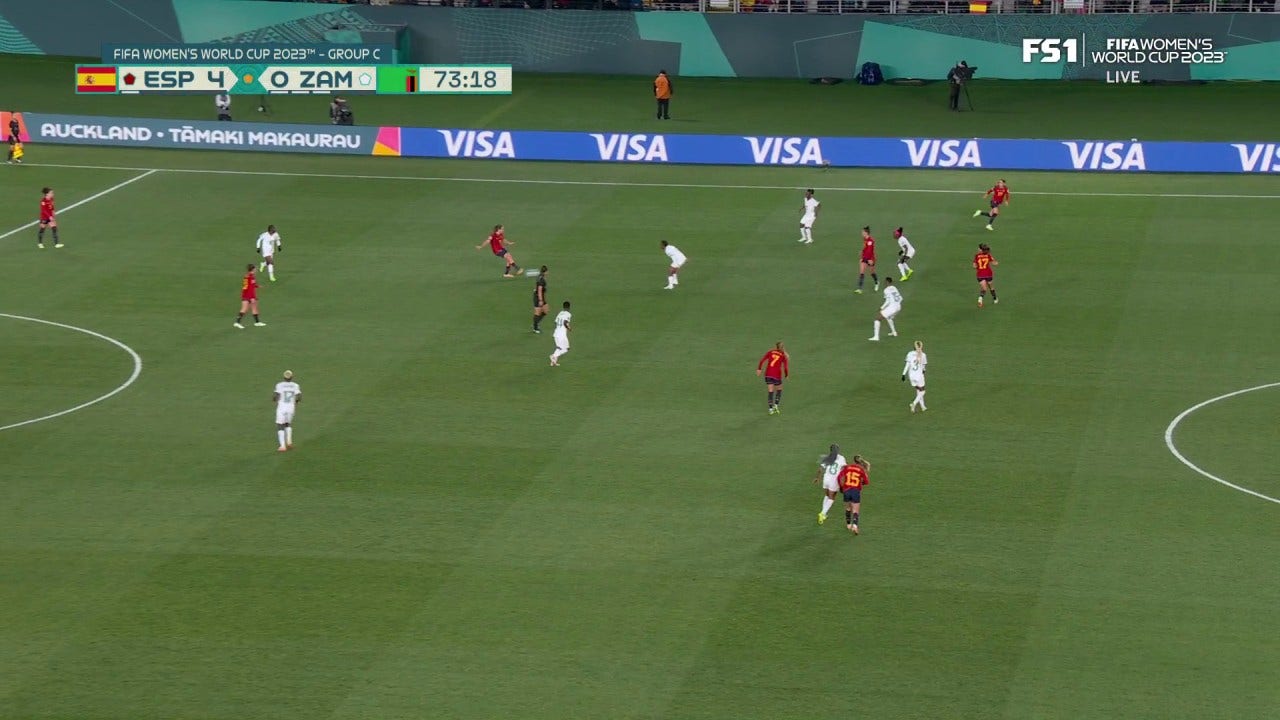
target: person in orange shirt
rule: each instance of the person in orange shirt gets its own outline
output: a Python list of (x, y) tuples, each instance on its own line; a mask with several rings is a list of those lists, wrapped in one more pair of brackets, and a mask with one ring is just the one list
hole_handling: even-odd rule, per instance
[(660, 70), (654, 82), (654, 91), (657, 104), (657, 119), (669, 119), (669, 104), (673, 91), (672, 83), (665, 70)]

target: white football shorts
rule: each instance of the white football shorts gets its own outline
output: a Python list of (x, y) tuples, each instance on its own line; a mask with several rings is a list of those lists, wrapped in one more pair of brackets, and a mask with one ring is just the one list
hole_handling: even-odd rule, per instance
[(908, 373), (908, 379), (912, 387), (920, 388), (925, 386), (925, 373), (913, 371)]
[(901, 305), (895, 304), (882, 309), (879, 313), (886, 319), (892, 319), (901, 311)]
[(276, 413), (276, 424), (280, 425), (287, 424), (291, 424), (294, 414), (294, 409), (282, 407), (278, 407)]
[(558, 350), (565, 351), (569, 350), (570, 346), (569, 338), (567, 333), (556, 332), (554, 336), (555, 345)]

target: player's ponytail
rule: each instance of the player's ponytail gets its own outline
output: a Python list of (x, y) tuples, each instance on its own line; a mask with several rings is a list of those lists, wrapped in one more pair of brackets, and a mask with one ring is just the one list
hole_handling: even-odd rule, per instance
[(856, 465), (861, 466), (865, 470), (869, 471), (870, 465), (868, 461), (860, 455), (854, 455), (852, 462)]
[(919, 353), (923, 353), (923, 342), (917, 339), (914, 343), (915, 350)]
[(821, 463), (822, 465), (827, 466), (834, 464), (839, 454), (839, 446), (833, 443), (830, 447), (830, 452), (822, 458)]

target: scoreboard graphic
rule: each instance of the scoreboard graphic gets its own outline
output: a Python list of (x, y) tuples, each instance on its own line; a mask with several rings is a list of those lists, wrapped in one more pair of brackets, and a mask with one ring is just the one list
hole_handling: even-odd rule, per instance
[[(385, 63), (335, 64), (316, 62), (331, 57), (384, 57), (391, 53), (358, 53), (347, 47), (341, 52), (316, 50), (327, 46), (108, 46), (102, 64), (76, 66), (75, 91), (82, 94), (210, 94), (221, 93), (251, 95), (278, 94), (370, 94), (405, 95), (512, 94), (512, 70), (510, 65), (410, 65)], [(267, 58), (275, 62), (247, 63), (151, 62), (155, 59), (199, 60), (206, 58), (229, 60)]]

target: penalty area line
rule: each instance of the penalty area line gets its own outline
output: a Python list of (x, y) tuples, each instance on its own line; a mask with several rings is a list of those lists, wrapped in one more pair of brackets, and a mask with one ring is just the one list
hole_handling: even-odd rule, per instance
[[(64, 213), (111, 193), (160, 171), (159, 169), (118, 168), (121, 170), (146, 170), (140, 174), (81, 200), (71, 204), (56, 212)], [(0, 235), (0, 241), (21, 232), (37, 226), (39, 221), (32, 221)]]
[[(531, 185), (726, 190), (793, 191), (805, 186), (679, 183), (575, 180), (526, 178), (494, 178), (324, 173), (186, 168), (151, 168), (119, 166), (58, 164), (40, 164), (31, 166), (70, 169), (159, 172), (243, 176), (284, 177), (325, 179), (471, 183), (484, 184), (526, 184)], [(1280, 200), (1280, 194), (1145, 193), (1047, 191), (1021, 190), (1017, 194), (1032, 196), (1165, 199), (1241, 199)], [(814, 186), (815, 191), (830, 192), (977, 195), (973, 189), (880, 187)]]
[(1275, 387), (1280, 387), (1280, 382), (1275, 382), (1239, 390), (1214, 397), (1197, 404), (1185, 410), (1173, 419), (1166, 429), (1164, 436), (1166, 447), (1177, 460), (1190, 469), (1208, 479), (1227, 487), (1271, 503), (1280, 504), (1280, 499), (1266, 495), (1248, 488), (1235, 484), (1210, 473), (1193, 463), (1182, 454), (1174, 443), (1174, 434), (1179, 424), (1188, 417), (1197, 411), (1214, 403), (1248, 393)]
[(0, 317), (36, 323), (74, 331), (102, 340), (118, 347), (129, 355), (133, 363), (133, 370), (124, 382), (112, 390), (98, 397), (70, 408), (36, 418), (0, 426), (0, 432), (53, 419), (76, 412), (109, 399), (129, 388), (140, 376), (143, 366), (142, 358), (135, 350), (121, 341), (95, 331), (72, 325), (36, 318), (4, 313), (0, 313)]

